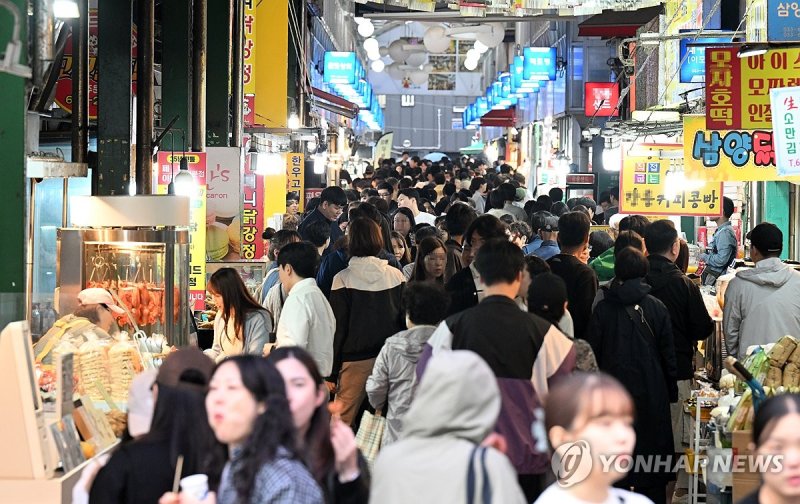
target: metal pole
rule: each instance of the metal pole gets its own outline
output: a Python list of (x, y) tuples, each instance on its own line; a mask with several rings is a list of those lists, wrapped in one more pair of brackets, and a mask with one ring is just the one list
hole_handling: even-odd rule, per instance
[(32, 178), (28, 180), (26, 195), (27, 203), (27, 211), (25, 215), (25, 223), (27, 234), (27, 239), (25, 243), (25, 316), (27, 320), (31, 321), (32, 315), (33, 275), (34, 248), (35, 242), (35, 206), (36, 200), (35, 196), (36, 184), (36, 180)]
[[(73, 60), (72, 83), (72, 156), (71, 161), (75, 163), (86, 163), (88, 155), (88, 75), (89, 47), (88, 41), (89, 33), (89, 5), (88, 0), (82, 0), (78, 2), (80, 17), (72, 21), (72, 44)], [(62, 226), (66, 228), (68, 221), (68, 203), (69, 179), (64, 177), (62, 188)]]
[(297, 55), (298, 63), (298, 76), (300, 81), (298, 94), (299, 98), (299, 117), (303, 126), (309, 122), (306, 119), (306, 85), (307, 81), (306, 76), (306, 63), (303, 58), (306, 53), (308, 31), (306, 22), (307, 14), (307, 9), (306, 0), (301, 0), (300, 19), (299, 18), (300, 32), (298, 35), (300, 43), (299, 51)]
[(138, 59), (137, 64), (137, 110), (136, 119), (137, 123), (136, 136), (136, 194), (152, 194), (152, 147), (154, 124), (153, 110), (154, 106), (154, 37), (155, 25), (154, 20), (155, 0), (137, 0)]
[(192, 151), (201, 152), (205, 150), (206, 142), (206, 84), (207, 62), (207, 0), (193, 0), (193, 32), (192, 55), (193, 62), (192, 77), (192, 130), (191, 134), (192, 144)]
[(232, 69), (233, 73), (232, 86), (232, 138), (231, 145), (235, 147), (242, 147), (243, 121), (243, 102), (244, 98), (243, 91), (243, 49), (245, 40), (244, 33), (245, 10), (243, 1), (234, 0), (234, 9), (232, 38), (233, 44), (233, 62)]
[(37, 90), (41, 91), (45, 83), (46, 77), (46, 71), (49, 64), (52, 64), (54, 57), (54, 50), (53, 46), (54, 38), (54, 20), (49, 0), (35, 0), (33, 5), (35, 25), (34, 44), (34, 56), (33, 60), (34, 66), (33, 79)]

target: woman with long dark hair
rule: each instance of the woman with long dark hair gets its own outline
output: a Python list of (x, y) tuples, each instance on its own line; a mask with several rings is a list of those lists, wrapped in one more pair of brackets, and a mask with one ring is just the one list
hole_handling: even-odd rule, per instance
[(407, 246), (412, 246), (409, 235), (411, 231), (417, 224), (412, 211), (404, 207), (400, 207), (394, 213), (392, 219), (392, 229), (402, 235), (406, 241)]
[(153, 417), (149, 432), (140, 438), (126, 443), (114, 453), (109, 461), (98, 473), (90, 489), (89, 504), (97, 503), (152, 504), (171, 489), (179, 455), (183, 457), (182, 477), (200, 473), (207, 474), (212, 484), (218, 481), (220, 474), (208, 468), (209, 457), (224, 454), (224, 447), (216, 442), (208, 424), (202, 420), (206, 415), (204, 397), (214, 364), (196, 348), (185, 348), (169, 355), (159, 369), (152, 392), (156, 396)]
[(369, 473), (364, 459), (360, 456), (352, 430), (338, 418), (331, 419), (327, 406), (329, 392), (313, 359), (305, 350), (295, 347), (284, 347), (272, 351), (268, 358), (276, 367), (283, 377), (297, 433), (298, 453), (322, 488), (328, 504), (367, 504), (369, 497)]
[(218, 310), (214, 325), (214, 338), (212, 348), (206, 351), (207, 355), (219, 362), (226, 357), (241, 354), (250, 354), (261, 355), (265, 344), (269, 342), (269, 335), (272, 331), (273, 325), (269, 313), (250, 294), (237, 271), (231, 268), (222, 268), (211, 276), (207, 285), (207, 290), (212, 296)]
[(282, 377), (273, 364), (258, 356), (237, 356), (225, 360), (217, 366), (211, 379), (206, 401), (209, 422), (219, 442), (228, 445), (229, 455), (227, 461), (216, 460), (225, 464), (216, 500), (220, 504), (322, 504), (324, 501), (319, 487), (298, 457), (295, 447), (295, 431)]
[(410, 248), (407, 244), (405, 237), (397, 231), (392, 231), (391, 235), (394, 253), (396, 258), (403, 267), (411, 263), (411, 253)]
[(436, 237), (426, 237), (418, 244), (416, 258), (413, 267), (408, 276), (406, 281), (434, 281), (443, 284), (450, 279), (445, 277), (447, 261), (447, 249), (443, 241)]

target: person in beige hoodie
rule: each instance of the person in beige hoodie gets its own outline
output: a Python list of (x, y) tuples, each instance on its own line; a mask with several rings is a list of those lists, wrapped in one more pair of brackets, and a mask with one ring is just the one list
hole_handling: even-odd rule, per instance
[(517, 481), (516, 472), (507, 457), (495, 448), (480, 446), (492, 433), (501, 409), (501, 397), (494, 374), (486, 363), (475, 352), (459, 350), (442, 352), (431, 359), (417, 389), (417, 393), (408, 412), (404, 418), (401, 439), (381, 450), (374, 467), (370, 502), (380, 502), (386, 504), (466, 502), (481, 498), (484, 504), (522, 504), (526, 501)]

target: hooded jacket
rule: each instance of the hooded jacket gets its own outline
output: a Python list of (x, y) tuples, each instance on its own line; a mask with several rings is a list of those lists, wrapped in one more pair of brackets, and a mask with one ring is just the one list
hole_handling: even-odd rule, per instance
[(343, 362), (366, 360), (377, 357), (387, 338), (404, 328), (404, 318), (401, 306), (401, 300), (404, 287), (404, 278), (401, 271), (389, 265), (387, 261), (376, 257), (352, 257), (349, 262), (349, 266), (334, 276), (330, 298), (330, 304), (336, 320), (336, 327), (334, 335), (334, 360), (332, 376), (337, 376)]
[(710, 336), (714, 329), (714, 323), (709, 315), (699, 289), (671, 260), (659, 255), (649, 255), (650, 271), (645, 280), (651, 287), (650, 294), (664, 303), (669, 311), (675, 348), (677, 375), (678, 380), (692, 379), (694, 373), (693, 364), (696, 342), (704, 340)]
[(611, 248), (602, 253), (589, 263), (589, 265), (595, 272), (600, 283), (601, 282), (607, 282), (614, 278), (615, 254), (614, 248), (612, 246)]
[(377, 409), (383, 409), (388, 399), (388, 411), (384, 412), (387, 423), (382, 442), (382, 447), (397, 440), (402, 429), (402, 420), (410, 406), (416, 386), (416, 377), (415, 372), (418, 361), (426, 343), (436, 328), (435, 326), (421, 325), (398, 333), (387, 339), (376, 360), (372, 373), (366, 384), (367, 395), (372, 406)]
[[(593, 348), (599, 368), (619, 380), (626, 388), (633, 398), (635, 409), (634, 429), (636, 433), (636, 445), (633, 456), (660, 456), (663, 461), (674, 452), (671, 423), (670, 400), (677, 400), (677, 391), (674, 346), (669, 313), (663, 303), (649, 294), (650, 288), (641, 277), (623, 282), (615, 280), (608, 286), (603, 300), (599, 302), (593, 313), (587, 340)], [(655, 486), (666, 483), (672, 475), (667, 471), (647, 471), (643, 468), (638, 468), (628, 474), (624, 480), (616, 485), (622, 488)], [(634, 320), (625, 307), (639, 307), (633, 316), (644, 317), (644, 323)]]
[[(374, 467), (370, 501), (388, 504), (438, 504), (447, 502), (462, 503), (468, 501), (467, 482), (470, 459), (474, 448), (492, 432), (501, 409), (501, 400), (497, 383), (489, 366), (477, 355), (468, 351), (454, 351), (440, 353), (432, 359), (419, 385), (416, 397), (404, 419), (404, 431), (399, 441), (381, 450)], [(482, 476), (485, 467), (492, 493), (492, 500), (483, 504), (521, 504), (526, 501), (517, 482), (516, 473), (505, 455), (490, 447), (486, 451), (483, 467), (476, 458), (476, 480), (475, 496), (479, 498), (486, 483)]]
[(757, 263), (755, 268), (739, 271), (729, 284), (725, 293), (724, 314), (724, 328), (726, 344), (729, 354), (743, 358), (749, 346), (773, 343), (785, 335), (800, 337), (800, 274), (781, 262), (780, 258), (767, 258)]

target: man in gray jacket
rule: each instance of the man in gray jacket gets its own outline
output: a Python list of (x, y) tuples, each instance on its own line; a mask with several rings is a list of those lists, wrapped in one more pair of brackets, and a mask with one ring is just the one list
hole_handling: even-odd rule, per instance
[(748, 347), (754, 345), (765, 345), (775, 342), (785, 335), (800, 337), (800, 274), (789, 266), (782, 263), (779, 257), (783, 247), (783, 235), (778, 227), (770, 223), (760, 223), (745, 237), (751, 242), (750, 255), (757, 267), (739, 271), (729, 284), (725, 293), (724, 314), (724, 329), (728, 353), (740, 359), (745, 357)]

